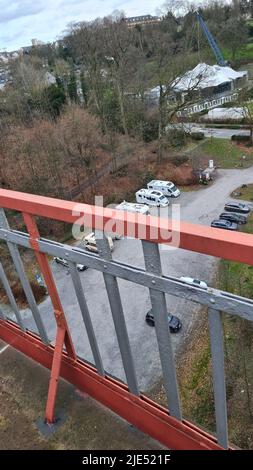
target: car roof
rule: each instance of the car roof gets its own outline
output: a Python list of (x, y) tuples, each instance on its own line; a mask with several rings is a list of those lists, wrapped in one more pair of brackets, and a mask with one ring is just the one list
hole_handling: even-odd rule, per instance
[(165, 185), (169, 187), (174, 186), (174, 183), (170, 181), (162, 180), (151, 180), (149, 184)]
[(138, 193), (136, 194), (140, 193), (149, 195), (153, 195), (164, 196), (162, 192), (157, 190), (154, 190), (143, 188), (136, 192)]
[(217, 219), (215, 220), (211, 223), (227, 225), (230, 221), (225, 220), (221, 219)]
[(94, 232), (91, 232), (91, 233), (86, 236), (85, 235), (85, 240), (89, 240), (92, 239), (92, 241), (95, 237), (95, 236)]
[(226, 205), (238, 207), (238, 206), (243, 207), (246, 205), (244, 204), (239, 202), (235, 202), (231, 201), (231, 202), (226, 203)]

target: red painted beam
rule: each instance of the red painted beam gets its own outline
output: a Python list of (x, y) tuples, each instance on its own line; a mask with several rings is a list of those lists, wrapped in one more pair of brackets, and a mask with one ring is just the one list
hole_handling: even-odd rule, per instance
[[(71, 223), (83, 224), (83, 217), (84, 215), (85, 225), (92, 228), (96, 227), (101, 230), (112, 220), (117, 224), (117, 229), (112, 227), (110, 231), (115, 231), (122, 235), (127, 235), (127, 226), (128, 228), (128, 235), (134, 237), (159, 243), (164, 243), (164, 234), (171, 232), (172, 226), (172, 221), (167, 219), (128, 213), (111, 209), (72, 202), (2, 189), (0, 189), (0, 207), (7, 208), (30, 214)], [(234, 232), (183, 222), (180, 223), (180, 248), (230, 260), (253, 265), (253, 236), (249, 234)], [(153, 231), (157, 231), (157, 237), (152, 237)], [(77, 210), (81, 215), (74, 215)]]
[[(216, 439), (212, 436), (195, 426), (185, 420), (181, 422), (170, 416), (167, 410), (154, 402), (143, 395), (137, 397), (131, 394), (125, 385), (112, 378), (99, 376), (94, 368), (80, 360), (74, 361), (63, 351), (61, 366), (61, 376), (66, 380), (95, 399), (109, 408), (120, 416), (170, 449), (181, 450), (223, 450), (217, 443)], [(54, 347), (44, 345), (36, 335), (31, 333), (24, 333), (20, 328), (10, 321), (0, 321), (0, 338), (5, 342), (47, 368), (51, 370), (54, 352)]]

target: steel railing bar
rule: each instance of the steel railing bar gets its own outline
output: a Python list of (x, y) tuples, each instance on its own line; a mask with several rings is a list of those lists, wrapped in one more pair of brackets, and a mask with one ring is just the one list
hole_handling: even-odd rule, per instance
[(0, 319), (4, 321), (6, 319), (4, 314), (1, 308), (0, 309)]
[[(149, 289), (153, 315), (154, 315), (155, 327), (161, 363), (163, 374), (164, 384), (166, 392), (169, 410), (170, 414), (180, 420), (182, 420), (180, 405), (180, 401), (177, 382), (176, 371), (173, 353), (171, 341), (171, 336), (168, 321), (168, 315), (165, 294), (153, 289)], [(142, 241), (142, 243), (146, 270), (158, 275), (162, 274), (159, 249), (157, 244)]]
[(214, 392), (216, 425), (216, 430), (218, 443), (224, 448), (228, 448), (228, 439), (227, 416), (226, 391), (225, 380), (224, 358), (223, 343), (223, 330), (221, 318), (221, 313), (218, 311), (213, 309), (209, 309), (208, 314), (210, 338), (212, 361), (213, 388)]
[[(135, 283), (150, 288), (188, 300), (221, 311), (244, 318), (249, 321), (253, 321), (253, 300), (236, 295), (224, 292), (213, 288), (203, 289), (190, 285), (178, 279), (164, 275), (160, 276), (153, 274), (147, 272), (141, 268), (129, 265), (116, 261), (103, 260), (93, 253), (85, 252), (84, 250), (75, 248), (48, 240), (41, 238), (38, 242), (40, 251), (53, 256), (68, 257), (68, 259), (76, 263), (81, 263), (89, 267)], [(12, 231), (0, 229), (0, 239), (13, 241), (14, 243), (31, 249), (27, 234), (22, 234)], [(155, 280), (155, 284), (153, 284), (152, 280)]]
[(0, 279), (6, 292), (8, 298), (11, 306), (16, 318), (17, 322), (22, 330), (25, 331), (26, 329), (23, 322), (20, 312), (13, 294), (9, 283), (5, 273), (1, 261), (0, 263)]
[(69, 261), (68, 262), (71, 276), (76, 295), (79, 305), (83, 320), (87, 333), (96, 367), (99, 374), (103, 376), (105, 375), (105, 373), (98, 345), (92, 323), (89, 311), (85, 297), (79, 274), (77, 270), (76, 266), (73, 262)]
[[(6, 240), (8, 248), (17, 272), (28, 302), (30, 308), (37, 328), (42, 340), (46, 344), (50, 343), (43, 323), (40, 314), (38, 307), (35, 300), (34, 295), (29, 282), (26, 275), (21, 257), (17, 246), (13, 243), (7, 240)], [(9, 225), (3, 209), (0, 209), (0, 226), (4, 227), (9, 231)]]
[[(139, 390), (134, 363), (124, 315), (120, 294), (118, 284), (116, 277), (106, 273), (103, 273), (104, 280), (109, 301), (116, 333), (126, 377), (129, 389), (134, 395), (139, 395)], [(97, 245), (101, 258), (110, 261), (112, 258), (109, 244), (107, 238), (104, 236), (96, 240)]]

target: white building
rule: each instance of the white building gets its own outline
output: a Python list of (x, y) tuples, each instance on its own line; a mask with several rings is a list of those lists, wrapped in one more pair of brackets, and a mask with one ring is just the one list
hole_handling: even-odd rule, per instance
[[(223, 67), (216, 65), (211, 66), (204, 63), (200, 63), (193, 69), (187, 72), (183, 75), (175, 79), (171, 84), (168, 96), (168, 102), (181, 104), (189, 102), (193, 103), (184, 110), (180, 111), (179, 115), (184, 115), (199, 112), (205, 109), (210, 109), (228, 102), (237, 100), (238, 95), (238, 91), (247, 85), (248, 79), (248, 71), (234, 71), (230, 66)], [(147, 91), (146, 96), (151, 104), (158, 104), (160, 93), (160, 87), (158, 86)]]
[(187, 72), (182, 76), (177, 78), (172, 85), (173, 93), (176, 94), (179, 99), (184, 102), (189, 95), (193, 96), (197, 96), (200, 98), (212, 98), (214, 97), (232, 93), (246, 85), (248, 80), (248, 71), (234, 71), (230, 66), (223, 67), (216, 65), (211, 66), (204, 63), (200, 63), (193, 69)]

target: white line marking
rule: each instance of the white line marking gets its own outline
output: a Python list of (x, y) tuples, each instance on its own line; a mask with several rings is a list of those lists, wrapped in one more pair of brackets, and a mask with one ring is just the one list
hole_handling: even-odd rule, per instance
[(10, 345), (9, 344), (7, 345), (0, 350), (0, 354), (2, 354)]

